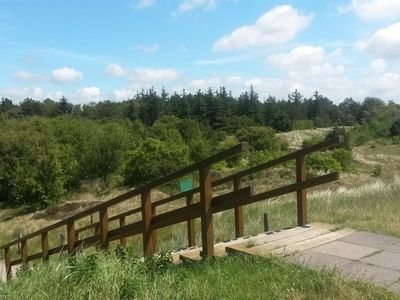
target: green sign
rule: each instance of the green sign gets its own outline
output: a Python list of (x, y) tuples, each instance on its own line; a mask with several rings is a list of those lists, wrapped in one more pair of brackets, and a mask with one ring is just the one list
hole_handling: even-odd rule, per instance
[(188, 178), (184, 179), (183, 178), (180, 182), (180, 190), (181, 192), (185, 192), (190, 190), (193, 189), (193, 183), (192, 179)]

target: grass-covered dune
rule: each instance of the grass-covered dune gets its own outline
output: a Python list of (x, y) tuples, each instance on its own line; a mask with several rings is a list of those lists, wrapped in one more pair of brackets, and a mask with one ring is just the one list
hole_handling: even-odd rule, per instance
[(120, 249), (115, 253), (101, 254), (85, 253), (77, 257), (66, 257), (54, 259), (46, 263), (19, 272), (19, 279), (7, 284), (0, 283), (0, 299), (7, 299), (396, 299), (397, 295), (383, 289), (363, 283), (344, 280), (327, 271), (312, 271), (283, 261), (277, 258), (250, 257), (241, 255), (207, 260), (197, 263), (176, 266), (171, 263), (167, 256), (152, 259), (144, 262), (131, 256), (127, 251)]

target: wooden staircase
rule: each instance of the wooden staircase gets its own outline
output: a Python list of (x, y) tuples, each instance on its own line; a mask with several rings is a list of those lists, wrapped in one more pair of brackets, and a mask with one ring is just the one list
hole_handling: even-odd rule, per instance
[[(304, 226), (285, 229), (277, 231), (272, 231), (259, 234), (255, 236), (248, 236), (225, 242), (217, 243), (214, 245), (215, 249), (215, 256), (222, 256), (238, 254), (244, 254), (264, 256), (268, 256), (272, 255), (279, 256), (285, 256), (317, 247), (322, 245), (342, 238), (356, 232), (355, 230), (346, 228), (340, 229), (333, 225), (321, 223), (312, 223)], [(171, 252), (174, 263), (198, 261), (202, 259), (201, 252), (201, 247), (192, 247), (187, 249)]]
[[(328, 226), (311, 224), (307, 227), (307, 189), (337, 180), (339, 173), (332, 173), (312, 178), (306, 177), (306, 155), (336, 146), (342, 142), (343, 138), (339, 136), (332, 139), (291, 153), (276, 159), (216, 180), (213, 179), (212, 166), (217, 163), (249, 150), (247, 143), (242, 143), (150, 183), (80, 212), (70, 217), (10, 242), (1, 247), (4, 251), (4, 261), (7, 279), (11, 279), (13, 266), (26, 265), (29, 261), (42, 260), (46, 261), (51, 256), (65, 251), (70, 255), (76, 255), (85, 248), (94, 247), (99, 250), (107, 250), (111, 241), (118, 241), (123, 246), (127, 245), (127, 237), (141, 234), (143, 241), (143, 253), (145, 257), (155, 254), (157, 250), (157, 230), (183, 222), (187, 224), (188, 250), (173, 253), (174, 260), (195, 260), (202, 256), (225, 255), (226, 252), (234, 251), (249, 252), (250, 249), (264, 253), (281, 249), (291, 249), (306, 237), (316, 243), (321, 242), (325, 239), (334, 238), (335, 235), (326, 235), (334, 229)], [(246, 205), (294, 192), (297, 197), (297, 223), (300, 227), (279, 232), (262, 234), (258, 236), (249, 238), (244, 237), (243, 210)], [(246, 177), (293, 160), (296, 164), (296, 182), (270, 190), (254, 193), (252, 186), (246, 186)], [(235, 217), (235, 230), (236, 240), (224, 243), (214, 244), (213, 227), (213, 214), (233, 209)], [(173, 182), (192, 173), (197, 173), (199, 179), (198, 186), (188, 191), (179, 193), (160, 200), (152, 200), (152, 192), (165, 184)], [(112, 209), (122, 203), (133, 199), (138, 196), (141, 201), (134, 201), (132, 208), (118, 214), (110, 216)], [(53, 245), (48, 235), (62, 231), (66, 237), (66, 244)], [(195, 247), (195, 230), (194, 221), (199, 217), (201, 224), (201, 248)], [(32, 253), (27, 244), (34, 239), (40, 239), (41, 252)], [(221, 195), (215, 195), (214, 187), (232, 185), (232, 190)], [(179, 199), (185, 199), (186, 205), (171, 210), (167, 205)], [(80, 220), (96, 217), (98, 221), (89, 225), (79, 227)], [(159, 207), (167, 208), (167, 212), (157, 213)], [(287, 245), (282, 243), (282, 236), (287, 236)], [(195, 194), (199, 194), (199, 201), (194, 201)], [(255, 247), (247, 247), (250, 243), (254, 243)], [(18, 254), (16, 248), (20, 249)]]

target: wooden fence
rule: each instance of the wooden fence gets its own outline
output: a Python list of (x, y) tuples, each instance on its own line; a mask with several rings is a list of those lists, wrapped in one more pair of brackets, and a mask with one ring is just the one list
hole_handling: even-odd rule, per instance
[[(339, 176), (337, 172), (309, 179), (306, 178), (306, 155), (338, 145), (343, 141), (342, 137), (338, 137), (291, 153), (276, 159), (220, 179), (213, 181), (211, 170), (211, 166), (216, 163), (225, 160), (248, 150), (248, 143), (242, 143), (167, 176), (102, 203), (94, 206), (56, 223), (35, 232), (14, 240), (3, 246), (7, 278), (11, 280), (11, 266), (25, 264), (32, 260), (39, 259), (47, 260), (50, 255), (66, 251), (72, 255), (79, 249), (94, 246), (105, 251), (109, 246), (109, 242), (119, 240), (122, 246), (126, 246), (126, 237), (142, 234), (144, 256), (152, 256), (156, 251), (158, 229), (183, 222), (187, 223), (188, 247), (195, 246), (195, 236), (194, 219), (201, 218), (202, 256), (212, 256), (214, 252), (213, 223), (213, 214), (228, 210), (233, 209), (235, 218), (235, 237), (243, 236), (244, 229), (243, 218), (243, 206), (293, 192), (297, 194), (297, 222), (300, 227), (307, 223), (307, 189), (319, 185), (337, 180)], [(247, 176), (295, 159), (296, 165), (296, 182), (282, 187), (255, 194), (250, 186), (242, 186), (242, 179)], [(151, 200), (151, 191), (164, 184), (194, 172), (198, 172), (199, 178), (199, 186), (190, 190), (156, 201)], [(140, 207), (109, 217), (109, 208), (115, 205), (133, 198), (140, 195), (141, 201)], [(49, 232), (62, 228), (66, 228), (67, 244), (49, 249)], [(186, 206), (160, 214), (156, 214), (156, 208), (179, 199), (186, 199)], [(99, 214), (99, 222), (80, 228), (75, 227), (77, 221), (93, 214)], [(41, 252), (29, 255), (27, 241), (38, 236), (41, 240)], [(213, 197), (213, 187), (229, 183), (233, 184), (233, 191)], [(141, 213), (141, 220), (130, 224), (126, 224), (126, 217)], [(11, 247), (20, 247), (20, 259), (11, 260)], [(79, 233), (91, 229), (95, 232), (92, 236), (79, 239)], [(118, 225), (116, 229), (109, 230), (109, 222), (118, 221)], [(193, 195), (200, 193), (200, 202), (193, 203)]]

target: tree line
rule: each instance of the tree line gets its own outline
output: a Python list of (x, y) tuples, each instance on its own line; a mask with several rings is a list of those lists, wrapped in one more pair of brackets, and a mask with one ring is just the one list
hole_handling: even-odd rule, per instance
[(159, 93), (153, 89), (139, 91), (133, 99), (117, 102), (107, 100), (83, 105), (78, 104), (74, 105), (64, 97), (57, 101), (49, 99), (38, 101), (28, 97), (18, 104), (14, 104), (9, 98), (1, 98), (0, 112), (12, 118), (18, 118), (26, 116), (35, 116), (56, 117), (62, 115), (68, 115), (86, 117), (92, 119), (128, 119), (132, 121), (139, 120), (146, 126), (150, 126), (161, 117), (167, 115), (173, 115), (183, 119), (192, 119), (209, 126), (216, 130), (235, 131), (238, 127), (257, 125), (268, 126), (282, 132), (297, 129), (303, 129), (315, 127), (344, 126), (350, 126), (370, 122), (376, 113), (387, 115), (391, 111), (395, 113), (400, 113), (400, 105), (391, 101), (387, 103), (376, 97), (367, 97), (362, 101), (357, 101), (352, 98), (346, 98), (340, 104), (336, 104), (316, 91), (312, 97), (306, 98), (296, 90), (285, 99), (278, 99), (272, 95), (262, 100), (253, 88), (235, 97), (223, 87), (218, 90), (197, 91), (195, 94), (186, 92), (169, 94), (163, 89)]
[[(221, 171), (227, 168), (243, 168), (256, 165), (277, 157), (288, 151), (287, 145), (276, 136), (276, 132), (319, 127), (334, 126), (335, 130), (329, 133), (327, 138), (339, 133), (346, 135), (346, 142), (343, 148), (309, 157), (308, 165), (315, 169), (342, 171), (351, 171), (352, 147), (376, 138), (394, 137), (393, 141), (400, 143), (400, 106), (392, 102), (387, 103), (377, 98), (366, 98), (361, 103), (349, 98), (337, 105), (316, 92), (312, 98), (305, 98), (297, 91), (290, 94), (287, 100), (277, 100), (272, 97), (261, 100), (252, 88), (235, 98), (223, 88), (217, 91), (198, 92), (194, 94), (186, 93), (168, 95), (163, 89), (159, 94), (153, 89), (139, 92), (133, 99), (119, 102), (104, 101), (83, 105), (73, 105), (64, 96), (58, 101), (47, 99), (41, 102), (29, 98), (16, 105), (10, 99), (2, 98), (0, 105), (0, 202), (9, 205), (29, 204), (38, 207), (45, 207), (62, 201), (68, 193), (81, 190), (86, 186), (96, 186), (96, 192), (105, 193), (115, 188), (125, 186), (138, 186), (165, 175), (242, 141), (248, 141), (251, 147), (247, 157), (218, 164), (215, 168)], [(320, 138), (307, 140), (305, 146), (321, 141)], [(351, 126), (344, 130), (341, 125)]]

